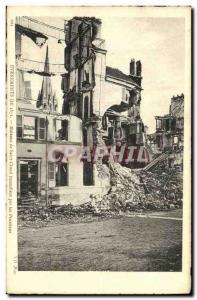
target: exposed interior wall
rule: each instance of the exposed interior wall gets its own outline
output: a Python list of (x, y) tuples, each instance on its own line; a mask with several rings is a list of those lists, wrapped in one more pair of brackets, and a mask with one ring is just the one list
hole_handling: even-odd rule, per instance
[(105, 93), (105, 86), (106, 66), (106, 53), (101, 51), (96, 51), (95, 66), (94, 64), (95, 72), (95, 84), (93, 96), (93, 112), (98, 115), (103, 115), (104, 112), (103, 109)]
[(101, 103), (101, 115), (103, 115), (106, 111), (109, 108), (113, 105), (120, 105), (122, 99), (123, 93), (123, 88), (121, 85), (110, 83), (112, 82), (105, 81), (104, 84), (104, 90), (103, 97)]

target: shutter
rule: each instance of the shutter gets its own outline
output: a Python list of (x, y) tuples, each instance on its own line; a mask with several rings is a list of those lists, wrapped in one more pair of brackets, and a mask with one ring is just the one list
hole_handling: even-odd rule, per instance
[(23, 134), (22, 118), (22, 115), (18, 115), (17, 118), (17, 138), (22, 138)]
[(28, 99), (32, 99), (31, 90), (31, 83), (32, 82), (28, 81), (23, 82), (25, 83), (25, 97)]
[(39, 136), (38, 135), (39, 139), (40, 140), (45, 140), (46, 136), (46, 122), (45, 118), (39, 118), (38, 126), (39, 126), (38, 132)]
[(48, 181), (49, 187), (55, 187), (55, 163), (53, 163), (49, 162), (48, 165)]
[(38, 119), (36, 116), (35, 121), (35, 139), (38, 139)]

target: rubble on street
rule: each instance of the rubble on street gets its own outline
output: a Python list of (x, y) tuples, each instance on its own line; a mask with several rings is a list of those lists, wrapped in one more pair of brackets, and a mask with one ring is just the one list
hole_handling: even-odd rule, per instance
[(182, 207), (182, 174), (179, 170), (173, 169), (165, 168), (165, 162), (160, 165), (158, 165), (151, 171), (147, 171), (142, 169), (132, 170), (125, 168), (118, 164), (113, 165), (111, 172), (112, 181), (111, 182), (112, 186), (109, 194), (104, 197), (101, 201), (101, 203), (109, 203), (110, 210), (133, 211), (162, 210), (173, 209)]
[(29, 208), (24, 208), (19, 211), (19, 222), (34, 222), (39, 224), (41, 222), (51, 222), (62, 221), (65, 219), (77, 222), (82, 220), (91, 221), (93, 217), (102, 216), (113, 217), (128, 212), (135, 212), (158, 211), (181, 208), (182, 206), (182, 191), (183, 187), (182, 178), (182, 172), (173, 168), (168, 168), (168, 167), (165, 161), (160, 161), (148, 171), (145, 169), (130, 169), (122, 166), (118, 163), (114, 163), (104, 167), (110, 171), (111, 187), (107, 194), (102, 197), (99, 195), (91, 195), (87, 202), (81, 205), (75, 206), (71, 204), (60, 206), (54, 206), (46, 208), (41, 207)]

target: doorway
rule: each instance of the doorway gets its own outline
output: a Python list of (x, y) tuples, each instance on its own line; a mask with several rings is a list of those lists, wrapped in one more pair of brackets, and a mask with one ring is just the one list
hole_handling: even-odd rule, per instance
[(31, 159), (33, 160), (20, 160), (19, 162), (20, 174), (20, 197), (23, 198), (31, 197), (33, 198), (37, 198), (38, 194), (38, 171), (39, 161), (37, 160)]

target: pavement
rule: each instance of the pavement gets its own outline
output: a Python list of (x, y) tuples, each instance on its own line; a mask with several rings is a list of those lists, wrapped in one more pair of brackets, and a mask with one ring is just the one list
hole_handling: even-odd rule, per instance
[(163, 212), (144, 214), (135, 214), (123, 215), (118, 218), (104, 219), (85, 223), (67, 224), (35, 228), (27, 227), (20, 228), (18, 235), (18, 267), (19, 271), (172, 271), (181, 271), (182, 249), (182, 213), (180, 209), (175, 211)]

